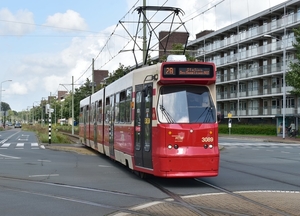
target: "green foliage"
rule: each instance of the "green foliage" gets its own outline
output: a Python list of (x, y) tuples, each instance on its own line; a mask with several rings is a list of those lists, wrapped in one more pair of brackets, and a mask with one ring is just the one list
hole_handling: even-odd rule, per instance
[(0, 110), (5, 111), (7, 111), (11, 109), (9, 104), (5, 103), (6, 102), (1, 101), (1, 105), (2, 109)]
[[(171, 50), (170, 54), (177, 55), (183, 55), (184, 45), (180, 43), (174, 43), (172, 46), (172, 52)], [(188, 62), (189, 61), (195, 61), (196, 59), (197, 58), (193, 57), (186, 53), (185, 55)], [(160, 58), (160, 62), (163, 62), (167, 60), (167, 56), (165, 55), (164, 55)]]
[(293, 87), (294, 88), (291, 92), (291, 94), (298, 95), (299, 97), (300, 93), (300, 67), (299, 63), (300, 57), (300, 28), (298, 28), (293, 30), (294, 32), (295, 37), (296, 41), (293, 45), (296, 50), (296, 59), (299, 61), (295, 62), (290, 62), (289, 68), (291, 69), (287, 72), (285, 77), (286, 79), (287, 84)]
[[(248, 135), (277, 135), (276, 128), (276, 126), (274, 125), (245, 125), (233, 124), (230, 131), (231, 134)], [(219, 124), (219, 133), (222, 134), (227, 134), (229, 133), (229, 129), (227, 124)]]
[[(58, 125), (58, 124), (55, 126), (53, 126), (54, 130), (61, 132), (65, 132), (70, 133), (72, 132), (72, 126), (70, 125)], [(78, 126), (74, 126), (74, 134), (79, 134), (79, 128)]]
[(183, 53), (184, 48), (183, 44), (179, 43), (176, 43), (172, 44), (172, 49), (171, 54), (178, 55), (182, 55)]
[[(39, 124), (32, 125), (28, 125), (24, 124), (26, 125), (22, 125), (22, 130), (31, 131), (35, 132), (40, 142), (44, 143), (48, 143), (49, 141), (49, 127), (39, 125)], [(72, 143), (68, 138), (68, 137), (62, 134), (55, 130), (52, 130), (51, 133), (51, 143), (69, 144)]]
[(108, 85), (112, 83), (128, 73), (130, 71), (130, 67), (128, 66), (126, 67), (120, 63), (119, 64), (119, 68), (109, 75), (108, 79), (106, 81), (106, 85)]

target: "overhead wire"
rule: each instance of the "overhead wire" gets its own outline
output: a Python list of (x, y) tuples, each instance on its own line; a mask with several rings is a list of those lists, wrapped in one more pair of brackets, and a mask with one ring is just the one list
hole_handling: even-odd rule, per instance
[[(116, 31), (119, 26), (119, 22), (118, 22), (112, 32), (109, 36), (105, 43), (102, 47), (101, 49), (94, 59), (94, 60), (98, 59), (100, 55), (104, 52), (105, 48), (106, 48), (109, 53), (110, 57), (107, 61), (100, 66), (99, 69), (101, 69), (116, 58), (120, 53), (126, 51), (125, 49), (132, 40), (133, 39), (129, 39), (125, 45), (114, 55), (111, 54), (108, 47), (109, 42), (112, 38), (114, 35), (122, 37), (121, 35), (117, 35), (116, 32)], [(197, 12), (200, 10), (194, 12), (189, 15), (190, 16), (193, 14), (197, 13), (196, 15), (184, 21), (184, 23), (191, 21), (197, 17), (216, 7), (218, 5), (225, 1), (226, 0), (221, 0), (205, 10), (200, 12)], [(139, 1), (140, 0), (137, 0), (135, 3), (127, 12), (121, 19), (121, 20), (125, 18), (130, 12), (134, 10)], [(75, 83), (79, 81), (88, 71), (92, 66), (92, 63), (91, 63), (86, 70), (82, 73), (78, 79), (76, 79)], [(169, 1), (167, 0), (160, 6), (162, 7)], [(202, 7), (202, 9), (208, 5), (212, 2), (216, 1), (214, 0), (208, 4)], [(158, 11), (157, 12), (148, 20), (152, 20), (155, 15)], [(142, 27), (141, 27), (138, 32), (142, 31)], [(89, 77), (93, 76), (92, 75), (88, 76)]]
[[(106, 41), (102, 48), (99, 52), (94, 59), (94, 60), (98, 59), (98, 58), (103, 51), (106, 47), (108, 43), (114, 34), (116, 30), (119, 25), (119, 23), (117, 23), (114, 29), (107, 40)], [(75, 83), (79, 81), (87, 72), (92, 66), (93, 63), (91, 63), (88, 67), (82, 74), (78, 79), (76, 79)], [(133, 7), (134, 9), (135, 5), (140, 1), (138, 0), (137, 0), (135, 4), (133, 5), (131, 9), (129, 9), (127, 13), (122, 17), (122, 19), (128, 15), (132, 9)], [(113, 56), (112, 58), (114, 58)]]

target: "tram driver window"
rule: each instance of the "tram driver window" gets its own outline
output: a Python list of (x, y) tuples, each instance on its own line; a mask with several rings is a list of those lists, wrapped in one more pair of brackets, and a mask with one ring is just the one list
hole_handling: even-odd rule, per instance
[(217, 122), (216, 121), (215, 107), (211, 98), (209, 89), (204, 86), (188, 86), (182, 85), (180, 86), (165, 86), (160, 89), (159, 101), (157, 109), (159, 121), (163, 123), (209, 123)]

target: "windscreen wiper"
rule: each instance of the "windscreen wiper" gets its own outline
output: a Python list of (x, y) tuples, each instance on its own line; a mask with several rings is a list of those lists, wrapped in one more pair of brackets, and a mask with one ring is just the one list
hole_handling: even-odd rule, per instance
[(163, 105), (158, 105), (160, 106), (160, 110), (161, 110), (163, 115), (166, 119), (168, 123), (175, 123), (175, 120), (174, 119), (164, 107)]
[(199, 122), (198, 121), (206, 112), (206, 115), (203, 122), (205, 123), (206, 122), (210, 122), (208, 121), (212, 115), (212, 107), (205, 107), (204, 111), (202, 112), (195, 122)]

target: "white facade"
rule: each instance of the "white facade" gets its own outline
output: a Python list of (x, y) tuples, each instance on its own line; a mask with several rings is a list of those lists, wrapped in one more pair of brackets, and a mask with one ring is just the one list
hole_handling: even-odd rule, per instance
[[(201, 36), (195, 40), (188, 43), (188, 49), (194, 57), (201, 61), (210, 61), (215, 63), (217, 67), (217, 109), (226, 117), (229, 112), (233, 113), (231, 117), (241, 120), (251, 119), (270, 120), (282, 117), (283, 111), (283, 98), (286, 97), (286, 103), (285, 116), (293, 118), (297, 116), (300, 110), (300, 99), (290, 94), (291, 87), (286, 85), (284, 93), (283, 78), (284, 80), (285, 71), (289, 71), (289, 63), (295, 61), (293, 42), (295, 41), (293, 29), (300, 27), (300, 1), (292, 0), (274, 7), (224, 28)], [(282, 64), (286, 58), (286, 65)]]

